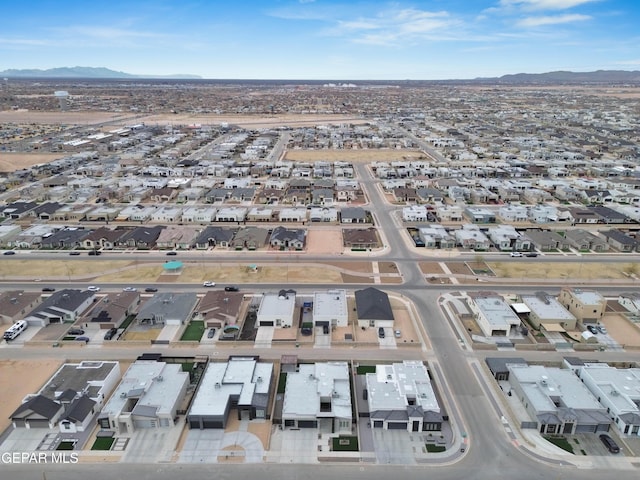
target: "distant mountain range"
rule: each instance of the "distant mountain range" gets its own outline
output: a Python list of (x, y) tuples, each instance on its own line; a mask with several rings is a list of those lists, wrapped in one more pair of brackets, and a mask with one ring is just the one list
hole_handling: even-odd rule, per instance
[[(492, 84), (518, 85), (535, 84), (547, 85), (558, 84), (640, 84), (640, 71), (606, 70), (597, 70), (599, 71), (587, 72), (557, 71), (538, 74), (519, 73), (495, 77), (468, 79), (457, 79), (433, 81), (427, 80), (407, 80), (406, 84), (437, 83)], [(83, 67), (78, 66), (47, 69), (8, 69), (0, 72), (0, 77), (13, 78), (46, 78), (53, 79), (74, 78), (97, 79), (203, 79), (199, 76), (187, 74), (163, 75), (135, 75), (102, 67)], [(354, 83), (389, 83), (389, 81), (377, 81), (373, 80)]]
[(157, 75), (135, 75), (102, 67), (64, 67), (48, 69), (44, 70), (40, 69), (8, 69), (0, 72), (0, 77), (15, 78), (77, 78), (130, 79), (153, 78), (180, 79), (200, 79), (201, 77), (196, 75), (180, 74), (159, 76)]

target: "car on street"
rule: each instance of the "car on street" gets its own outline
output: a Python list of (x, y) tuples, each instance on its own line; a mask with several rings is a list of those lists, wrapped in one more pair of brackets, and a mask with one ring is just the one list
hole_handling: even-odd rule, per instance
[(8, 250), (10, 251), (6, 251), (2, 254), (5, 255), (15, 255), (16, 252), (12, 250)]
[(590, 333), (594, 334), (594, 335), (598, 333), (598, 331), (596, 327), (592, 325), (588, 325), (587, 328)]
[(98, 292), (100, 291), (100, 287), (91, 285), (87, 287), (87, 290), (93, 292)]
[(606, 434), (601, 434), (599, 437), (602, 442), (608, 450), (612, 453), (619, 453), (620, 449), (616, 442), (608, 435)]
[(513, 257), (523, 257), (523, 254), (520, 252), (511, 252), (510, 256)]
[(97, 250), (92, 250), (88, 252), (88, 255), (93, 256), (98, 256), (102, 254), (102, 252)]
[(146, 289), (145, 287), (145, 292), (151, 293), (159, 291), (158, 290), (158, 289), (154, 287), (147, 287)]
[(223, 289), (227, 292), (235, 292), (239, 291), (238, 287), (232, 286), (228, 286)]
[(381, 338), (385, 338), (385, 331), (383, 327), (379, 327), (378, 330), (378, 337)]
[(177, 255), (177, 252), (173, 251), (170, 251), (165, 254), (168, 256), (173, 256)]
[(82, 341), (86, 343), (88, 343), (90, 341), (89, 337), (84, 336), (80, 336), (75, 338), (76, 341)]
[(42, 292), (55, 292), (56, 289), (52, 287), (44, 287), (43, 289), (42, 287)]
[(77, 256), (81, 254), (81, 252), (77, 251), (72, 251), (68, 254), (72, 256)]
[(124, 293), (125, 292), (137, 292), (137, 288), (128, 286), (130, 287), (125, 287), (122, 289)]
[(207, 281), (203, 282), (203, 287), (215, 287), (215, 282), (210, 281)]
[(596, 327), (599, 333), (603, 334), (607, 334), (608, 332), (606, 328), (602, 325), (597, 325)]
[(207, 337), (210, 339), (214, 337), (215, 333), (215, 328), (210, 328), (208, 332)]
[(538, 253), (534, 252), (530, 252), (526, 254), (526, 257), (533, 258), (537, 257), (538, 255)]
[(115, 336), (117, 332), (117, 328), (111, 328), (105, 333), (104, 338), (104, 340), (110, 340)]
[(78, 328), (71, 328), (67, 333), (70, 335), (82, 335), (86, 332), (82, 329)]

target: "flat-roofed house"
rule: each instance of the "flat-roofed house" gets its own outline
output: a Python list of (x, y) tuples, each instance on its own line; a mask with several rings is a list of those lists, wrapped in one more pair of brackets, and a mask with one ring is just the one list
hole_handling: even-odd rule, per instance
[(122, 379), (98, 416), (98, 425), (104, 430), (114, 431), (118, 435), (125, 435), (130, 434), (140, 429), (155, 428), (164, 428), (174, 426), (177, 413), (181, 406), (189, 383), (189, 373), (182, 371), (181, 364), (169, 364), (164, 362), (152, 360), (137, 360), (129, 366)]
[(559, 302), (573, 314), (581, 324), (596, 324), (602, 317), (606, 309), (606, 299), (597, 291), (566, 287), (562, 289), (558, 298)]
[(296, 303), (296, 292), (293, 290), (286, 290), (282, 289), (278, 293), (272, 292), (268, 292), (263, 294), (257, 314), (257, 318), (256, 322), (257, 326), (293, 327), (294, 314)]
[(533, 327), (537, 329), (543, 328), (549, 332), (554, 332), (571, 330), (575, 330), (577, 321), (576, 317), (570, 312), (553, 296), (540, 291), (534, 295), (521, 295), (521, 301), (530, 309), (529, 320)]
[(479, 326), (485, 336), (489, 337), (496, 336), (508, 336), (512, 328), (514, 328), (520, 325), (520, 319), (506, 302), (502, 296), (494, 292), (478, 292), (469, 294), (472, 300), (469, 305)]
[(269, 419), (269, 404), (273, 374), (273, 363), (260, 362), (257, 357), (231, 357), (228, 362), (209, 362), (193, 400), (187, 416), (187, 423), (191, 429), (225, 429), (228, 421), (230, 412), (234, 408), (237, 412), (237, 420), (245, 419)]
[(346, 327), (348, 324), (348, 310), (347, 305), (346, 290), (342, 289), (337, 289), (324, 292), (315, 292), (313, 304), (313, 322), (315, 326), (329, 326)]
[(347, 362), (319, 362), (312, 364), (300, 364), (297, 372), (288, 372), (284, 395), (282, 410), (282, 420), (284, 428), (318, 428), (335, 433), (352, 433), (353, 411), (351, 401), (351, 395), (349, 369)]
[(394, 363), (390, 365), (376, 365), (375, 373), (365, 373), (365, 380), (367, 407), (372, 427), (388, 430), (404, 430), (410, 432), (440, 431), (443, 421), (443, 416), (426, 367), (421, 361), (404, 361), (400, 363)]

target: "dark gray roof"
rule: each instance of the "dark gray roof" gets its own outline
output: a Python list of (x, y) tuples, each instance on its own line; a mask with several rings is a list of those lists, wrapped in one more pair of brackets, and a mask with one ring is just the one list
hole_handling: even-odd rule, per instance
[(59, 309), (70, 312), (76, 311), (81, 305), (85, 303), (88, 298), (92, 298), (95, 294), (89, 291), (84, 291), (73, 289), (66, 289), (55, 292), (32, 311), (28, 316), (38, 316), (39, 313), (47, 311), (53, 308), (58, 310), (57, 314), (60, 314)]
[(485, 359), (485, 363), (486, 363), (490, 370), (494, 375), (498, 373), (506, 373), (509, 371), (507, 365), (518, 364), (527, 365), (526, 359), (519, 357), (507, 357), (503, 358), (495, 357), (490, 357)]
[(238, 229), (232, 229), (215, 226), (208, 226), (199, 234), (196, 240), (195, 244), (204, 244), (208, 243), (209, 239), (213, 239), (217, 243), (226, 242), (230, 242), (233, 238), (237, 230)]
[(291, 229), (281, 226), (277, 226), (279, 227), (274, 228), (269, 241), (279, 240), (277, 241), (291, 241), (295, 240), (299, 241), (303, 243), (305, 242), (306, 233), (306, 229)]
[(11, 418), (21, 418), (25, 416), (25, 414), (31, 411), (40, 416), (49, 420), (50, 420), (62, 409), (61, 405), (50, 399), (41, 395), (36, 395), (18, 407), (11, 416)]
[(60, 209), (62, 205), (56, 202), (48, 202), (43, 204), (42, 204), (33, 209), (32, 213), (38, 216), (42, 213), (46, 213), (51, 214), (55, 213), (59, 209)]
[(142, 405), (136, 405), (132, 411), (132, 415), (146, 417), (151, 418), (155, 418), (157, 415), (158, 406)]
[(77, 395), (77, 391), (69, 388), (65, 390), (61, 393), (61, 394), (57, 396), (55, 400), (59, 402), (72, 401)]
[(133, 240), (137, 243), (142, 242), (146, 244), (150, 244), (155, 243), (162, 230), (166, 227), (162, 226), (155, 226), (151, 227), (145, 226), (143, 227), (138, 227), (133, 230), (128, 232), (124, 235), (117, 241), (120, 243), (125, 243), (129, 241), (129, 240)]
[(602, 235), (608, 238), (610, 238), (624, 245), (634, 245), (637, 243), (636, 240), (629, 236), (618, 230), (612, 229), (614, 230), (610, 230), (601, 232)]
[(345, 207), (340, 210), (341, 217), (342, 219), (349, 218), (362, 219), (366, 218), (366, 211), (361, 207)]
[(359, 319), (376, 320), (393, 320), (394, 318), (391, 306), (387, 294), (373, 287), (370, 287), (365, 289), (356, 291), (355, 294), (357, 313)]
[(63, 417), (71, 421), (76, 421), (81, 422), (85, 420), (87, 416), (91, 414), (96, 402), (88, 397), (83, 395), (74, 400), (69, 406)]

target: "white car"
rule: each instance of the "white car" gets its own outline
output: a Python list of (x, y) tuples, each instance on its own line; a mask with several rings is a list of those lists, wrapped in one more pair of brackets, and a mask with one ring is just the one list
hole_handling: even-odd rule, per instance
[(511, 252), (511, 257), (521, 257), (524, 255), (520, 252)]
[(87, 290), (93, 292), (98, 292), (100, 291), (100, 287), (91, 285), (87, 287)]
[(124, 287), (123, 290), (123, 292), (136, 292), (137, 290), (137, 288), (133, 287)]
[(216, 283), (211, 281), (207, 281), (203, 283), (203, 287), (215, 287)]

